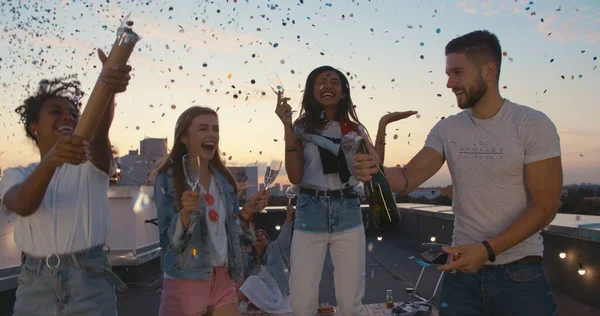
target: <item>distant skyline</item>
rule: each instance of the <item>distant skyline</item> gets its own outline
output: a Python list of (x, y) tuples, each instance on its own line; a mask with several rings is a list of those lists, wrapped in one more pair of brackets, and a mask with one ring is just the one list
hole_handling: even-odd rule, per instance
[[(274, 113), (275, 97), (266, 80), (268, 73), (278, 73), (293, 107), (298, 107), (307, 74), (316, 67), (328, 64), (350, 73), (351, 92), (359, 117), (374, 138), (378, 119), (388, 111), (418, 110), (422, 118), (412, 118), (388, 126), (386, 165), (405, 164), (422, 146), (429, 131), (439, 119), (459, 112), (454, 95), (446, 88), (444, 46), (451, 39), (476, 29), (487, 29), (498, 35), (506, 55), (503, 59), (500, 85), (503, 96), (515, 102), (541, 110), (555, 122), (561, 137), (565, 183), (600, 182), (600, 127), (596, 91), (600, 83), (597, 57), (600, 53), (600, 2), (592, 0), (563, 2), (557, 1), (394, 1), (281, 1), (135, 1), (109, 2), (56, 0), (40, 2), (0, 0), (0, 122), (4, 137), (0, 138), (0, 165), (3, 169), (39, 160), (34, 145), (26, 139), (14, 110), (27, 95), (26, 86), (36, 87), (40, 79), (78, 73), (88, 96), (101, 68), (94, 50), (98, 47), (109, 51), (122, 16), (132, 11), (135, 31), (142, 36), (130, 60), (134, 77), (126, 93), (117, 96), (117, 111), (110, 138), (121, 156), (136, 148), (144, 137), (168, 138), (168, 144), (172, 146), (173, 128), (178, 115), (190, 105), (206, 105), (218, 110), (221, 124), (221, 147), (230, 165), (265, 164), (274, 158), (283, 159), (282, 127)], [(445, 167), (423, 186), (444, 186), (450, 184), (449, 173)]]

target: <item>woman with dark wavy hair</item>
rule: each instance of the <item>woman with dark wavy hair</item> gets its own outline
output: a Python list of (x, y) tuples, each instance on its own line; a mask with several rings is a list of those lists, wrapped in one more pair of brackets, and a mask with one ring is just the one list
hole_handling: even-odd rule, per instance
[(292, 125), (292, 109), (287, 103), (290, 99), (278, 94), (276, 113), (283, 123), (285, 132), (285, 168), (291, 183), (300, 185), (300, 192), (297, 203), (292, 244), (290, 285), (291, 291), (291, 303), (294, 315), (305, 316), (314, 315), (317, 310), (317, 302), (322, 269), (328, 245), (334, 267), (334, 281), (337, 302), (342, 316), (364, 315), (365, 310), (362, 304), (365, 281), (365, 235), (359, 198), (356, 188), (359, 183), (352, 175), (352, 165), (355, 149), (355, 137), (363, 135), (367, 139), (366, 130), (359, 121), (351, 99), (349, 82), (342, 72), (329, 66), (322, 66), (312, 71), (307, 78), (299, 117)]
[[(103, 116), (99, 118), (99, 125), (91, 139), (83, 139), (72, 134), (79, 120), (83, 94), (77, 77), (67, 77), (41, 81), (37, 90), (16, 109), (24, 128), (25, 135), (35, 143), (40, 152), (40, 161), (21, 167), (7, 169), (4, 173), (0, 190), (3, 210), (17, 215), (14, 231), (15, 243), (23, 253), (21, 270), (14, 308), (14, 315), (117, 315), (114, 288), (123, 289), (127, 287), (111, 270), (104, 247), (109, 233), (109, 203), (108, 198), (109, 176), (113, 174), (114, 166), (109, 131), (114, 116), (114, 96), (111, 100)], [(115, 93), (124, 92), (130, 80), (130, 65), (114, 69), (103, 67), (98, 80)], [(107, 56), (99, 49), (100, 60), (103, 64)]]

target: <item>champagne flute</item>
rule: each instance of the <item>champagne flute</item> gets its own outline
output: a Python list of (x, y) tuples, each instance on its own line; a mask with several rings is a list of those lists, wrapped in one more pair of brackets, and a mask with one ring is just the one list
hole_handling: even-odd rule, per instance
[(281, 167), (282, 165), (282, 161), (276, 159), (271, 161), (270, 165), (267, 166), (264, 178), (265, 188), (265, 190), (268, 190), (271, 184), (274, 182), (278, 175)]
[[(200, 183), (199, 185), (200, 171), (200, 156), (193, 154), (187, 154), (182, 157), (183, 169), (187, 182), (190, 187), (194, 191), (199, 191)], [(197, 214), (197, 211), (195, 211), (190, 214), (190, 221), (193, 223)]]
[(286, 191), (286, 196), (288, 199), (288, 205), (291, 205), (291, 200), (296, 197), (298, 193), (297, 191), (298, 186), (296, 185), (292, 185), (288, 187)]
[(283, 96), (284, 92), (285, 91), (281, 80), (277, 73), (272, 73), (267, 76), (267, 79), (270, 87), (275, 94), (278, 94), (280, 91)]

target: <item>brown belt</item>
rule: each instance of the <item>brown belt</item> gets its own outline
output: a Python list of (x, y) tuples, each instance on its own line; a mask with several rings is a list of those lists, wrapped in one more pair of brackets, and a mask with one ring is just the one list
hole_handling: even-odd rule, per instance
[(509, 263), (542, 263), (543, 261), (543, 257), (541, 256), (527, 256), (525, 257), (524, 257), (515, 261)]

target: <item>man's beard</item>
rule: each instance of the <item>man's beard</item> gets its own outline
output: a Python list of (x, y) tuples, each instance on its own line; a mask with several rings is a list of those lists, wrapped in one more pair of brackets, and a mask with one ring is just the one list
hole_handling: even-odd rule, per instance
[(468, 91), (464, 90), (465, 102), (461, 103), (457, 101), (459, 108), (466, 109), (474, 107), (483, 97), (487, 92), (487, 86), (485, 82), (480, 78), (474, 86), (470, 89)]

